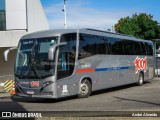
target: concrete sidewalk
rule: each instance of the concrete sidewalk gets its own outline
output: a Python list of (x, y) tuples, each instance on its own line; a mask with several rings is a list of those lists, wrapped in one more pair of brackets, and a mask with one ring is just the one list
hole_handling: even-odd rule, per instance
[(3, 86), (0, 86), (0, 93), (3, 93), (4, 91)]
[(154, 77), (154, 80), (160, 80), (160, 77)]
[(11, 94), (9, 93), (4, 92), (0, 92), (0, 99), (9, 98), (11, 97)]
[(0, 86), (0, 99), (2, 99), (11, 97), (11, 93), (10, 92), (6, 92), (4, 91), (2, 86)]

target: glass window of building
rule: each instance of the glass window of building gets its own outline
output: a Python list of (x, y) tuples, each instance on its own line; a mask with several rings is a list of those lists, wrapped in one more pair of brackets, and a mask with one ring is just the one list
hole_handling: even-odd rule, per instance
[(5, 30), (6, 30), (6, 20), (5, 7), (5, 0), (0, 0), (0, 31)]

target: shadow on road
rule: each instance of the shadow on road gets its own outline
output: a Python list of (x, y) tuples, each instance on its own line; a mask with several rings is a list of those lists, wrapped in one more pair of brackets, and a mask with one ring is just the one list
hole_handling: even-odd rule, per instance
[[(13, 96), (10, 98), (14, 101), (19, 102), (34, 103), (55, 103), (62, 102), (75, 99), (78, 99), (77, 95), (73, 96), (57, 99), (53, 99), (41, 98), (26, 98), (28, 97), (24, 98), (26, 97), (22, 98), (24, 97)], [(128, 84), (130, 85), (125, 85), (117, 87), (110, 88), (97, 91), (93, 92), (92, 92), (91, 96), (99, 95), (100, 94), (112, 92), (121, 90), (133, 87), (136, 87), (137, 86), (138, 88), (137, 84)], [(151, 82), (146, 82), (143, 84), (148, 84)]]
[(28, 97), (24, 98), (26, 97), (22, 98), (24, 97), (13, 96), (10, 98), (14, 101), (19, 102), (34, 103), (55, 103), (62, 102), (75, 99), (79, 97), (75, 96), (72, 96), (58, 99), (54, 99), (44, 98), (26, 98)]
[[(109, 88), (105, 89), (93, 92), (91, 95), (92, 96), (93, 96), (105, 93), (113, 92), (121, 90), (130, 88), (135, 87), (142, 87), (140, 86), (139, 86), (135, 83), (131, 84), (115, 87), (111, 88)], [(149, 81), (145, 81), (144, 85), (148, 85), (152, 82)]]
[(0, 102), (0, 111), (6, 111), (4, 112), (11, 111), (19, 111), (24, 112), (25, 111), (26, 113), (26, 110), (19, 104), (16, 102), (10, 101), (8, 102)]
[(160, 104), (150, 102), (139, 100), (130, 99), (126, 98), (117, 97), (113, 97), (121, 100), (124, 100), (137, 102), (149, 104), (160, 106)]
[[(5, 119), (5, 120), (10, 118), (10, 119), (15, 120), (19, 119), (17, 120), (35, 120), (35, 118), (29, 118), (15, 117), (19, 114), (17, 113), (28, 113), (28, 111), (21, 105), (16, 102), (11, 101), (3, 102), (0, 101), (0, 119), (3, 119), (1, 120)], [(7, 114), (4, 112), (9, 112)], [(9, 114), (10, 117), (8, 117)], [(7, 117), (4, 117), (5, 116)]]

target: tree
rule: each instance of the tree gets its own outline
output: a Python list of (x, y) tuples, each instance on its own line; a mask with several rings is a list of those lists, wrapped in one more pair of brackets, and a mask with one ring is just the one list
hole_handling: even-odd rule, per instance
[(159, 38), (160, 40), (160, 26), (158, 22), (154, 20), (153, 21), (153, 16), (151, 15), (147, 15), (146, 13), (142, 13), (138, 15), (136, 14), (135, 14), (130, 18), (129, 16), (124, 18), (121, 18), (118, 22), (114, 27), (115, 27), (115, 31), (118, 33), (126, 34), (134, 36), (138, 38), (152, 40), (150, 39), (155, 39)]

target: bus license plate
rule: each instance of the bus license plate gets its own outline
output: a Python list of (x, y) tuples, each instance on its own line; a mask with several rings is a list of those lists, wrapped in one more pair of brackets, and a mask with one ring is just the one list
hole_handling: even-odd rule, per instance
[(34, 91), (30, 90), (29, 91), (28, 89), (27, 94), (33, 95), (34, 93)]

